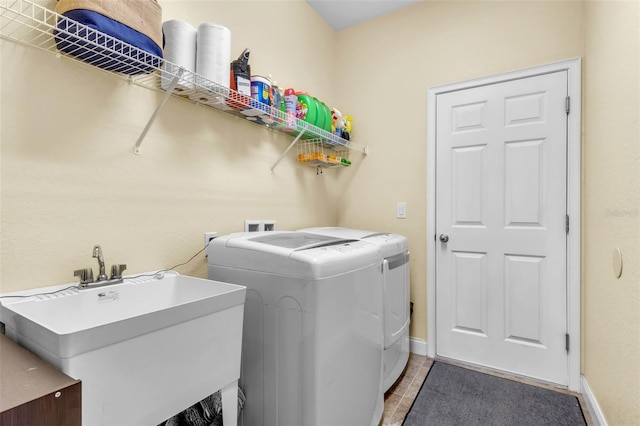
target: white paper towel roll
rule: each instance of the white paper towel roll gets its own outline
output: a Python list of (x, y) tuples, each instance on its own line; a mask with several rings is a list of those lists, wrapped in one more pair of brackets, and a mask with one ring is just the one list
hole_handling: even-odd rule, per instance
[(206, 87), (215, 91), (220, 88), (205, 81), (209, 80), (225, 88), (229, 89), (230, 68), (231, 33), (229, 29), (221, 25), (210, 23), (204, 23), (199, 26), (197, 33), (196, 73), (207, 79), (201, 83)]
[(165, 63), (163, 69), (167, 71), (161, 74), (161, 87), (166, 90), (169, 86), (174, 76), (178, 73), (179, 67), (184, 68), (183, 76), (179, 81), (177, 86), (175, 92), (187, 95), (192, 92), (194, 87), (193, 81), (196, 70), (196, 52), (197, 30), (187, 22), (177, 20), (163, 21), (164, 44), (164, 59), (171, 63)]

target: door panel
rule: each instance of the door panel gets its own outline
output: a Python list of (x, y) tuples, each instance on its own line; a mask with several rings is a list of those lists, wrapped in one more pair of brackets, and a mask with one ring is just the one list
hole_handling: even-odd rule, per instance
[(441, 94), (437, 96), (436, 155), (436, 231), (449, 236), (448, 243), (436, 242), (436, 338), (438, 355), (482, 365), (561, 384), (567, 384), (567, 354), (565, 348), (566, 318), (566, 234), (564, 226), (566, 210), (566, 116), (564, 108), (567, 91), (567, 75), (564, 71)]
[(544, 339), (541, 334), (544, 328), (541, 326), (543, 301), (543, 284), (542, 275), (544, 258), (537, 256), (525, 256), (505, 255), (505, 262), (505, 338), (514, 343), (524, 342), (528, 343), (541, 344)]
[(451, 280), (452, 290), (454, 294), (452, 298), (453, 320), (453, 330), (457, 331), (474, 333), (486, 337), (487, 329), (486, 279), (486, 253), (452, 252), (452, 265)]
[(452, 149), (452, 182), (454, 186), (451, 191), (453, 196), (452, 203), (452, 220), (455, 225), (478, 226), (485, 226), (487, 213), (487, 206), (486, 201), (487, 197), (486, 174), (486, 146), (474, 146), (470, 147), (460, 147)]
[(532, 140), (528, 141), (505, 142), (505, 227), (520, 226), (542, 226), (542, 220), (541, 216), (544, 210), (543, 202), (545, 198), (543, 193), (542, 168), (544, 155), (542, 151), (544, 146), (543, 140)]

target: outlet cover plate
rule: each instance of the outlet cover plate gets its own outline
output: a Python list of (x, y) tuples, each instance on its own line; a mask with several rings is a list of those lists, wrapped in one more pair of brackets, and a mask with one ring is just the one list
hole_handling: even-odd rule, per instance
[[(205, 249), (206, 249), (211, 240), (215, 239), (217, 236), (217, 232), (205, 232), (204, 235), (204, 245)], [(205, 255), (207, 258), (208, 256), (206, 250), (205, 250)]]
[(263, 231), (274, 231), (276, 222), (275, 220), (262, 220), (261, 223), (260, 230)]
[(261, 221), (259, 220), (245, 220), (244, 223), (244, 232), (255, 232), (260, 231)]

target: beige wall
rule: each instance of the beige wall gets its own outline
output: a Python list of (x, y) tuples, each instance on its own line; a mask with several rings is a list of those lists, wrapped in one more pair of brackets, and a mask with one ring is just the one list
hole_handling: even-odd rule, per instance
[[(254, 73), (272, 73), (281, 84), (307, 90), (354, 117), (355, 142), (370, 146), (371, 154), (363, 159), (356, 155), (353, 168), (316, 175), (314, 171), (297, 165), (291, 153), (270, 176), (269, 168), (291, 140), (216, 112), (171, 98), (144, 143), (142, 156), (133, 156), (131, 148), (161, 96), (82, 66), (0, 40), (1, 242), (0, 292), (71, 282), (73, 269), (96, 265), (89, 255), (94, 244), (102, 243), (108, 264), (126, 262), (131, 273), (167, 267), (189, 258), (202, 244), (203, 231), (226, 233), (240, 230), (244, 218), (276, 219), (280, 229), (319, 225), (341, 225), (397, 232), (409, 236), (412, 255), (412, 301), (416, 303), (411, 335), (426, 340), (426, 94), (429, 87), (580, 56), (584, 57), (583, 220), (583, 371), (611, 425), (639, 423), (640, 295), (639, 163), (638, 94), (639, 46), (638, 2), (424, 2), (335, 34), (304, 2), (190, 2), (161, 0), (165, 19), (183, 19), (196, 26), (203, 21), (218, 22), (231, 28), (233, 57), (248, 45), (253, 49), (251, 61)], [(611, 272), (611, 253), (616, 246), (624, 252), (625, 272), (618, 281)], [(181, 272), (205, 277), (205, 259), (201, 256)], [(408, 219), (395, 219), (397, 201), (408, 202)], [(244, 20), (246, 13), (261, 17), (257, 19)]]
[[(640, 2), (587, 2), (585, 8), (585, 42), (583, 91), (584, 113), (582, 217), (583, 221), (582, 289), (583, 293), (583, 325), (582, 370), (610, 425), (627, 425), (640, 424), (640, 123)], [(615, 278), (612, 266), (612, 253), (617, 246), (623, 253), (623, 273), (620, 279)]]
[[(435, 86), (582, 56), (582, 2), (439, 2), (428, 1), (402, 9), (395, 13), (339, 32), (337, 55), (338, 98), (355, 116), (354, 127), (358, 142), (370, 145), (370, 154), (353, 173), (348, 191), (340, 202), (338, 221), (341, 226), (358, 226), (401, 233), (409, 237), (411, 254), (411, 300), (415, 303), (410, 335), (422, 339), (427, 339), (426, 284), (426, 197), (427, 88)], [(398, 201), (407, 201), (407, 219), (395, 219), (395, 206)]]
[[(91, 256), (93, 244), (102, 244), (107, 264), (127, 263), (129, 274), (169, 267), (188, 259), (203, 246), (203, 232), (212, 230), (223, 234), (242, 230), (244, 219), (275, 219), (280, 230), (336, 223), (336, 201), (345, 178), (335, 169), (316, 177), (315, 169), (299, 166), (294, 151), (270, 175), (270, 168), (292, 139), (213, 110), (171, 98), (144, 140), (142, 156), (132, 154), (133, 145), (163, 95), (100, 72), (37, 50), (0, 40), (1, 56), (0, 106), (1, 174), (1, 293), (74, 281), (73, 269), (98, 266)], [(164, 19), (180, 18), (196, 26), (203, 22), (216, 22), (228, 26), (232, 33), (232, 56), (238, 56), (244, 47), (252, 47), (252, 71), (257, 74), (271, 73), (282, 85), (308, 91), (333, 105), (332, 64), (317, 58), (329, 58), (334, 47), (335, 32), (304, 2), (183, 2), (161, 1)], [(206, 277), (206, 260), (202, 254), (179, 272)]]
[[(358, 142), (370, 145), (371, 153), (353, 173), (348, 191), (340, 201), (338, 220), (340, 225), (389, 230), (409, 236), (412, 254), (411, 298), (415, 305), (411, 336), (427, 339), (426, 308), (426, 91), (430, 87), (580, 56), (583, 60), (583, 131), (582, 204), (583, 208), (582, 251), (582, 370), (610, 424), (640, 424), (640, 281), (640, 160), (639, 156), (640, 52), (639, 2), (429, 2), (402, 9), (396, 13), (338, 32), (338, 97), (355, 115)], [(618, 246), (624, 254), (624, 274), (618, 281), (612, 271), (612, 251)], [(399, 200), (408, 202), (408, 219), (395, 219), (395, 205)]]
[[(583, 371), (610, 424), (635, 424), (640, 422), (640, 366), (640, 285), (640, 232), (639, 227), (640, 189), (639, 129), (639, 2), (424, 2), (379, 19), (339, 32), (338, 86), (341, 103), (355, 111), (358, 142), (370, 144), (372, 154), (363, 161), (340, 204), (338, 224), (394, 231), (409, 235), (412, 254), (412, 301), (416, 303), (411, 335), (426, 339), (426, 195), (426, 88), (579, 56), (584, 57), (583, 220), (583, 285)], [(611, 254), (616, 246), (624, 253), (625, 271), (620, 281), (613, 278)], [(396, 201), (408, 201), (408, 219), (395, 219)]]

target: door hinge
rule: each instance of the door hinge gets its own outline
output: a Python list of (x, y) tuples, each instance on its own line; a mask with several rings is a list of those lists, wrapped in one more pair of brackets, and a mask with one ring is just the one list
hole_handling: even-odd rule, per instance
[(565, 215), (565, 229), (567, 234), (569, 233), (570, 225), (570, 220), (569, 215)]
[(568, 333), (566, 333), (565, 336), (565, 342), (566, 352), (569, 352), (570, 346), (570, 337)]
[(565, 106), (566, 114), (568, 115), (570, 112), (570, 96), (566, 96), (565, 102)]

